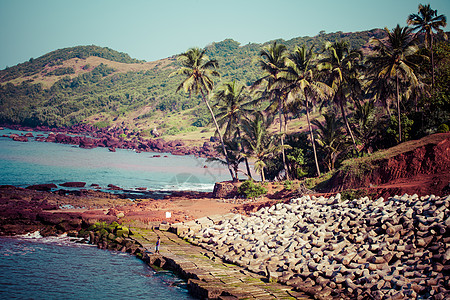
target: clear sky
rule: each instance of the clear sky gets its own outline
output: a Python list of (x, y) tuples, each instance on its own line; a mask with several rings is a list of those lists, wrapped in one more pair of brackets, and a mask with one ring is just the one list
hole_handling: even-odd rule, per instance
[[(127, 53), (134, 58), (152, 61), (181, 53), (193, 46), (203, 47), (210, 43), (232, 38), (243, 45), (249, 43), (260, 43), (280, 38), (287, 40), (301, 36), (315, 36), (323, 29), (326, 33), (340, 31), (344, 32), (368, 30), (375, 28), (393, 28), (398, 24), (405, 26), (408, 14), (417, 12), (418, 3), (429, 4), (450, 20), (450, 0), (432, 0), (426, 1), (406, 0), (221, 0), (94, 0), (0, 0), (0, 69), (35, 58), (57, 49), (81, 45), (98, 45)], [(446, 31), (450, 31), (448, 24)]]

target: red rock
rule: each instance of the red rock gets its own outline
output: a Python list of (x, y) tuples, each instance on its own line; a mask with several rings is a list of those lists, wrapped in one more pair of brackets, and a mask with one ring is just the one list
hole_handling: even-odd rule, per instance
[(53, 184), (41, 184), (33, 185), (26, 187), (26, 189), (42, 191), (50, 191), (52, 189), (56, 189), (57, 187), (56, 185), (52, 183)]
[(67, 187), (73, 187), (80, 188), (85, 187), (86, 183), (84, 182), (65, 182), (67, 183), (60, 184), (60, 186)]
[(108, 184), (108, 189), (111, 190), (121, 190), (123, 189), (117, 186), (112, 184)]

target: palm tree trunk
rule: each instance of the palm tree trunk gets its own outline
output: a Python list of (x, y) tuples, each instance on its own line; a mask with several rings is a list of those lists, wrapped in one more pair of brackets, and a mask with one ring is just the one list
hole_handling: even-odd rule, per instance
[(223, 152), (225, 156), (226, 162), (233, 181), (237, 181), (237, 173), (235, 177), (235, 175), (230, 165), (230, 164), (226, 150), (224, 143), (223, 138), (220, 132), (219, 127), (213, 112), (209, 104), (204, 95), (203, 91), (201, 90), (202, 97), (206, 105), (209, 110), (211, 115), (217, 131), (219, 136), (220, 141), (222, 146)]
[(306, 102), (306, 113), (308, 125), (309, 126), (310, 136), (312, 144), (314, 156), (318, 177), (322, 176), (321, 175), (318, 163), (317, 153), (316, 151), (315, 142), (312, 130), (311, 121), (310, 123), (309, 109), (307, 96), (305, 100)]
[[(246, 166), (247, 172), (249, 179), (252, 179), (251, 171), (249, 165), (247, 157), (244, 157), (244, 161)], [(243, 153), (245, 153), (245, 151), (241, 138), (239, 127), (237, 129), (237, 134), (241, 147), (242, 154)]]
[(401, 125), (401, 117), (400, 106), (399, 89), (399, 81), (398, 74), (396, 74), (396, 82), (397, 100), (397, 107), (398, 117), (399, 135), (399, 141), (401, 144), (402, 140)]
[(339, 104), (341, 111), (342, 116), (344, 120), (344, 124), (345, 122), (347, 132), (350, 136), (352, 140), (353, 145), (356, 152), (357, 154), (358, 152), (358, 150), (356, 144), (355, 139), (348, 122), (345, 111), (343, 104), (343, 102), (340, 98)]
[(434, 71), (434, 62), (433, 45), (433, 36), (432, 31), (430, 36), (431, 42), (431, 56), (432, 72), (432, 91), (434, 91), (435, 76)]
[(285, 171), (286, 175), (286, 180), (289, 180), (289, 174), (286, 161), (284, 146), (284, 133), (282, 133), (283, 122), (282, 117), (282, 108), (281, 97), (279, 100), (279, 112), (280, 130), (281, 139), (282, 153), (282, 158)]

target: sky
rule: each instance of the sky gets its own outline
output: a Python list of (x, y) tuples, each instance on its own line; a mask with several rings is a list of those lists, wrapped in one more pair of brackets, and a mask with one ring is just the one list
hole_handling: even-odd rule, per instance
[[(0, 0), (0, 70), (37, 57), (58, 49), (82, 45), (95, 45), (109, 48), (129, 54), (133, 58), (149, 61), (157, 60), (181, 53), (192, 47), (200, 47), (229, 38), (236, 40), (242, 45), (250, 43), (262, 43), (280, 38), (287, 40), (302, 36), (315, 36), (322, 30), (328, 33), (339, 31), (347, 32), (368, 30), (387, 27), (391, 29), (398, 24), (405, 27), (407, 15), (416, 13), (419, 3), (428, 4), (440, 14), (444, 14), (450, 23), (450, 0), (430, 0), (425, 2), (413, 0), (249, 0), (120, 0)], [(450, 31), (450, 25), (446, 26), (445, 31)]]

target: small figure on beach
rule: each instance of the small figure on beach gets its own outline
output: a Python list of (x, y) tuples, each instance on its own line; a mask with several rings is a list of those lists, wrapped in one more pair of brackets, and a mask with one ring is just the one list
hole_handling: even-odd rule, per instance
[(155, 253), (159, 253), (160, 241), (160, 237), (158, 236), (156, 243), (156, 249)]

